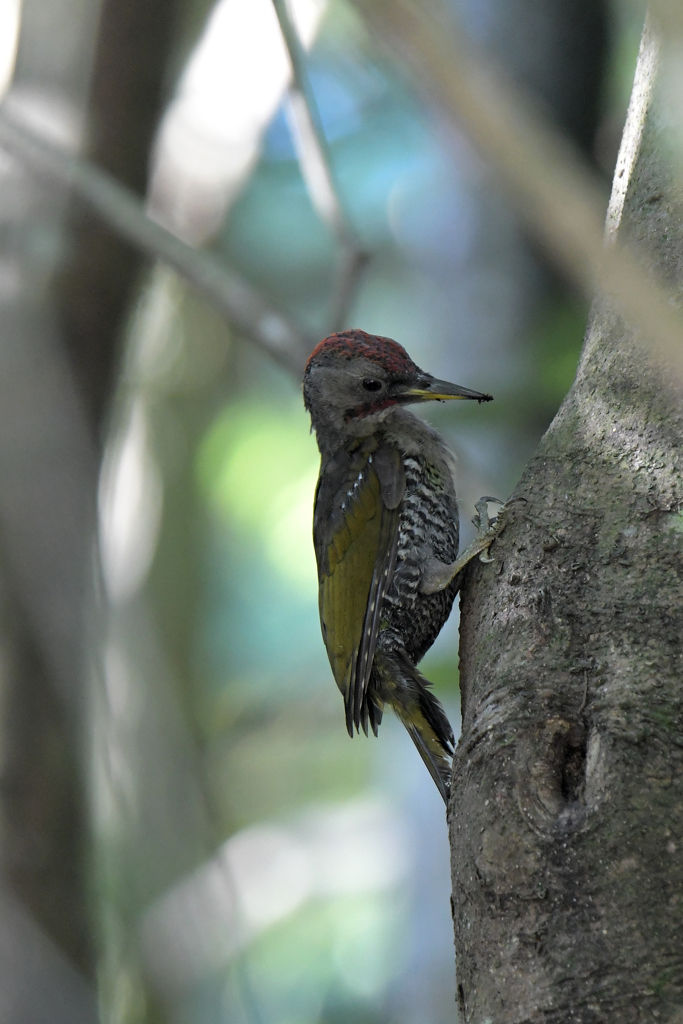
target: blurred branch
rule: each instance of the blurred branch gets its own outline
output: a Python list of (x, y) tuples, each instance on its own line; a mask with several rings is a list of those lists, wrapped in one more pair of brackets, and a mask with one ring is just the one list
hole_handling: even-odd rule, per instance
[(599, 183), (573, 147), (508, 82), (501, 79), (474, 50), (463, 34), (453, 30), (452, 22), (439, 21), (431, 5), (403, 0), (352, 0), (380, 41), (386, 43), (395, 61), (408, 68), (419, 88), (428, 93), (460, 129), (464, 130), (510, 192), (521, 216), (554, 260), (589, 299), (596, 293), (610, 294), (622, 314), (661, 357), (672, 363), (679, 378), (683, 381), (683, 321), (668, 290), (654, 279), (646, 259), (635, 256), (631, 247), (618, 242), (604, 247), (605, 196)]
[(0, 108), (0, 143), (34, 172), (64, 183), (119, 234), (151, 257), (163, 261), (204, 294), (229, 320), (234, 326), (296, 376), (300, 376), (307, 356), (316, 340), (307, 336), (266, 304), (256, 290), (228, 269), (223, 262), (207, 251), (194, 249), (147, 216), (141, 200), (105, 172), (86, 161), (73, 156), (40, 138), (12, 120), (6, 109)]
[(369, 258), (360, 241), (342, 201), (332, 166), (331, 156), (307, 69), (305, 52), (287, 8), (287, 0), (273, 0), (274, 6), (293, 69), (293, 83), (290, 87), (290, 101), (289, 110), (301, 168), (312, 203), (321, 219), (328, 225), (342, 247), (343, 253), (338, 285), (332, 303), (331, 330), (342, 328), (353, 295)]

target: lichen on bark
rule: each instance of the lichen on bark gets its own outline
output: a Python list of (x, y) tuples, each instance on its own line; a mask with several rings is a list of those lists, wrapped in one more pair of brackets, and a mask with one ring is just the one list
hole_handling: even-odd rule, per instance
[[(493, 547), (494, 564), (473, 566), (463, 587), (461, 631), (462, 736), (456, 754), (449, 810), (459, 1009), (466, 1024), (522, 1022), (683, 1022), (683, 474), (683, 404), (672, 373), (652, 362), (606, 297), (595, 301), (575, 382), (514, 493), (527, 501), (514, 506), (507, 529)], [(667, 169), (668, 131), (655, 103), (649, 108), (627, 187), (619, 231), (633, 237), (680, 300), (683, 296), (683, 201)]]

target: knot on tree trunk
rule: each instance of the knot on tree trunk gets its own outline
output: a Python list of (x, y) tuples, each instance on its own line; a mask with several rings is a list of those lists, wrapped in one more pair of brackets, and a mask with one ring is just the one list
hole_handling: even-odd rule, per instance
[(556, 716), (549, 719), (524, 739), (518, 750), (517, 776), (515, 795), (520, 812), (530, 827), (542, 834), (566, 832), (579, 827), (585, 816), (585, 792), (588, 728), (583, 720), (569, 721)]

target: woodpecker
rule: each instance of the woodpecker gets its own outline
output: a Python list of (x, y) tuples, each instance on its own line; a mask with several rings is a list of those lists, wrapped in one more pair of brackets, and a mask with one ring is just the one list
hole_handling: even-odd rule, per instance
[(311, 353), (305, 369), (302, 392), (322, 458), (315, 498), (313, 533), (318, 570), (321, 629), (332, 671), (344, 700), (348, 735), (371, 728), (376, 737), (385, 707), (390, 705), (406, 728), (446, 803), (448, 799), (454, 741), (453, 731), (441, 705), (416, 667), (436, 638), (449, 615), (460, 584), (460, 570), (478, 552), (482, 558), (502, 527), (503, 519), (488, 521), (485, 499), (477, 504), (481, 526), (478, 538), (458, 560), (459, 523), (454, 481), (454, 458), (437, 432), (405, 407), (409, 404), (435, 400), (465, 399), (488, 402), (492, 396), (439, 380), (421, 370), (397, 341), (353, 329), (326, 337)]

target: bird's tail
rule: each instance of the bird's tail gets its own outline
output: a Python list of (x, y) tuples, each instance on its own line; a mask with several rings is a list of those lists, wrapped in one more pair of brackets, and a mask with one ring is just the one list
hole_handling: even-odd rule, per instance
[(375, 651), (374, 671), (377, 677), (373, 695), (379, 705), (375, 711), (381, 719), (381, 705), (385, 703), (390, 705), (404, 725), (446, 803), (449, 795), (454, 745), (453, 731), (441, 704), (428, 688), (430, 684), (421, 674), (403, 651), (391, 652)]

